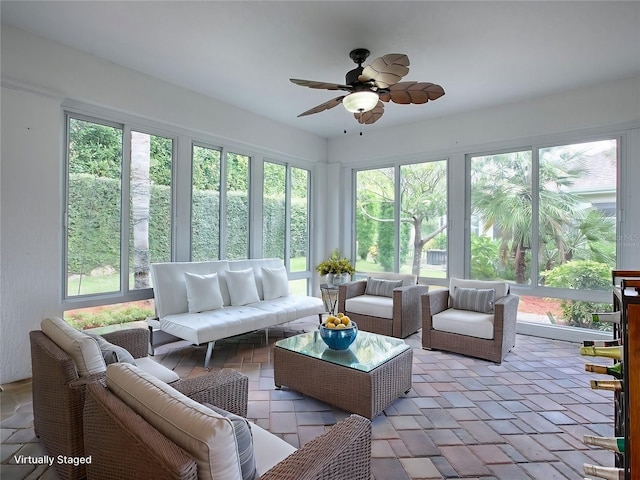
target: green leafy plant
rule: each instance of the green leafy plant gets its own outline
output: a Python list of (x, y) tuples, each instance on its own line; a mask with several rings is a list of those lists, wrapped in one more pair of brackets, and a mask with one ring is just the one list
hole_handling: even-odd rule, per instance
[(351, 275), (355, 273), (355, 269), (349, 260), (340, 253), (339, 249), (336, 249), (331, 252), (329, 258), (317, 265), (316, 270), (322, 275), (333, 274), (348, 273)]
[[(545, 285), (553, 287), (593, 290), (606, 290), (610, 288), (610, 268), (605, 264), (587, 260), (574, 260), (558, 266), (549, 271), (544, 272)], [(604, 305), (592, 302), (576, 300), (562, 300), (561, 307), (563, 316), (568, 325), (594, 329), (611, 329), (610, 324), (594, 324), (591, 317), (591, 313), (596, 312), (611, 311), (611, 304)]]

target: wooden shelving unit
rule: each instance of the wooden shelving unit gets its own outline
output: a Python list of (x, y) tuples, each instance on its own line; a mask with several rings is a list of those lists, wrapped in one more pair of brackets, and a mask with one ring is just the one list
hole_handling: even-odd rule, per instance
[(632, 271), (614, 270), (612, 274), (614, 286), (613, 295), (613, 302), (614, 310), (621, 312), (621, 319), (618, 333), (623, 342), (623, 360), (624, 364), (623, 371), (624, 393), (616, 395), (615, 436), (625, 436), (625, 455), (617, 455), (616, 462), (617, 466), (624, 469), (626, 480), (640, 477), (640, 449), (633, 447), (635, 440), (640, 446), (640, 271)]

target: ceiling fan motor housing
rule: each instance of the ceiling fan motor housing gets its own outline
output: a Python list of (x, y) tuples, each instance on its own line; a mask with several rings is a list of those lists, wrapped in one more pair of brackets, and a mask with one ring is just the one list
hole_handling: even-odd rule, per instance
[(359, 48), (351, 51), (349, 55), (352, 60), (358, 65), (358, 67), (348, 72), (345, 77), (345, 83), (348, 85), (354, 85), (359, 83), (358, 78), (362, 73), (363, 69), (362, 64), (367, 59), (370, 54), (369, 50), (363, 48)]

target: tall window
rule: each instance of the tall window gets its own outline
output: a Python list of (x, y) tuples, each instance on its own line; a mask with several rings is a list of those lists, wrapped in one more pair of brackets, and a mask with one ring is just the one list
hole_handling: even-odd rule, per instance
[(303, 272), (310, 270), (309, 259), (310, 252), (309, 247), (310, 240), (309, 235), (310, 204), (308, 199), (310, 191), (310, 171), (305, 169), (294, 167), (290, 167), (290, 173), (291, 183), (290, 208), (291, 214), (289, 238), (291, 242), (289, 254), (290, 256), (290, 272)]
[(285, 165), (265, 161), (264, 166), (263, 199), (263, 253), (265, 258), (276, 258), (285, 259), (285, 244), (287, 236), (286, 219), (286, 175), (287, 169)]
[(206, 146), (194, 145), (192, 149), (192, 207), (191, 230), (191, 257), (192, 261), (216, 260), (221, 258), (234, 259), (248, 259), (249, 249), (249, 203), (250, 157), (243, 155), (229, 152), (223, 155), (221, 149)]
[(356, 270), (360, 272), (381, 271), (396, 271), (434, 278), (446, 277), (447, 253), (447, 172), (446, 161), (435, 161), (390, 167), (356, 172)]
[(617, 140), (607, 140), (536, 148), (526, 151), (471, 157), (471, 211), (470, 274), (473, 279), (503, 279), (558, 298), (533, 299), (525, 295), (521, 297), (520, 319), (562, 325), (601, 328), (591, 323), (591, 311), (607, 311), (611, 305), (583, 300), (576, 291), (605, 291), (611, 288), (610, 270), (616, 266)]
[[(171, 260), (172, 190), (172, 173), (173, 139), (131, 130), (125, 126), (67, 115), (67, 134), (66, 261), (66, 298), (147, 289), (151, 287), (150, 263)], [(122, 203), (123, 194), (128, 196), (128, 202)]]
[(220, 258), (220, 224), (221, 152), (217, 149), (194, 145), (192, 151), (192, 182), (191, 257), (193, 261), (216, 260)]
[(470, 171), (471, 195), (472, 233), (471, 238), (470, 279), (508, 279), (520, 284), (528, 284), (530, 279), (530, 267), (532, 228), (532, 160), (531, 150), (483, 156), (472, 157)]
[(309, 272), (309, 205), (308, 198), (310, 186), (310, 172), (304, 169), (271, 162), (264, 162), (263, 203), (263, 253), (265, 257), (288, 258), (290, 272)]
[(395, 271), (395, 224), (394, 220), (395, 190), (395, 171), (393, 167), (377, 169), (356, 171), (355, 183), (356, 204), (355, 219), (356, 226), (355, 243), (355, 267), (357, 272), (390, 271)]
[(122, 185), (120, 180), (123, 162), (123, 127), (119, 125), (110, 125), (77, 118), (68, 117), (67, 126), (67, 187), (66, 210), (66, 297), (113, 292), (120, 290)]
[(249, 257), (249, 207), (250, 157), (235, 153), (226, 153), (226, 207), (225, 211), (226, 253), (226, 259), (244, 259)]
[(434, 278), (445, 278), (447, 270), (447, 168), (446, 161), (433, 162), (404, 165), (400, 166), (400, 242), (401, 270), (420, 276)]

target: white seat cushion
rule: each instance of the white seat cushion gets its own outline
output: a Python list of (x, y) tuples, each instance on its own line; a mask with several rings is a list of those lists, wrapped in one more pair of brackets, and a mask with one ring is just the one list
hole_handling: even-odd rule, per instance
[(361, 295), (350, 298), (345, 301), (345, 310), (348, 312), (358, 313), (358, 314), (382, 318), (393, 319), (393, 298), (388, 297), (369, 295)]
[(490, 339), (494, 339), (494, 330), (493, 326), (494, 314), (487, 314), (471, 311), (451, 309), (451, 308), (432, 316), (432, 326), (434, 330), (452, 333), (479, 338)]
[(96, 340), (90, 336), (72, 327), (59, 317), (44, 318), (41, 323), (41, 331), (71, 357), (75, 364), (79, 376), (83, 377), (98, 373), (103, 373), (106, 369), (106, 364), (102, 353)]
[(253, 438), (254, 452), (258, 475), (261, 476), (274, 466), (297, 450), (297, 449), (277, 436), (263, 429), (254, 423), (250, 423)]
[(206, 480), (226, 479), (233, 480), (242, 480), (238, 448), (231, 420), (220, 415), (186, 396), (131, 364), (116, 363), (108, 366), (106, 375), (108, 388), (125, 403), (161, 433), (192, 456), (196, 460), (199, 479)]
[(135, 364), (142, 370), (160, 380), (166, 383), (171, 383), (179, 380), (179, 375), (172, 370), (160, 364), (149, 357), (144, 357), (135, 359)]

